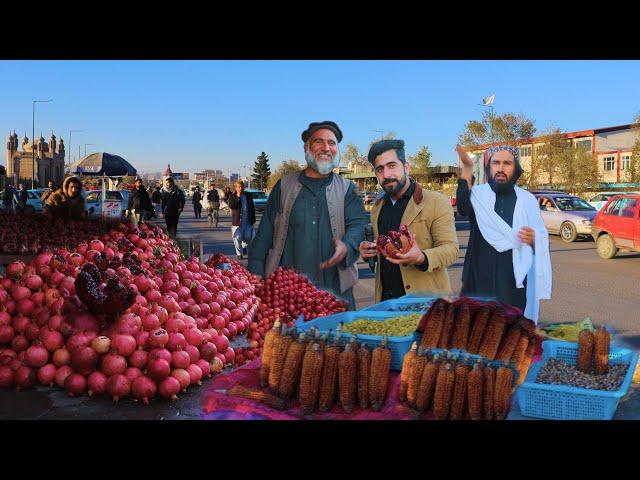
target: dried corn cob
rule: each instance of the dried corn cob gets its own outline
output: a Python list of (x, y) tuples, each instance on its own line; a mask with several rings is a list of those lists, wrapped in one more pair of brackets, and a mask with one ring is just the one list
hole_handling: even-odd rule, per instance
[(594, 355), (594, 362), (595, 372), (598, 374), (603, 374), (608, 372), (608, 368), (610, 341), (610, 335), (606, 330), (604, 326), (600, 327), (595, 334)]
[(488, 322), (491, 315), (491, 309), (487, 307), (483, 307), (475, 314), (467, 346), (467, 351), (473, 354), (477, 354)]
[(416, 409), (421, 413), (429, 409), (433, 400), (437, 378), (441, 363), (438, 355), (435, 355), (433, 359), (427, 362), (423, 369), (415, 402)]
[(536, 335), (536, 327), (535, 323), (531, 320), (523, 316), (521, 316), (518, 321), (518, 323), (522, 328), (529, 336), (530, 337), (532, 337)]
[(280, 382), (288, 348), (293, 341), (293, 339), (284, 328), (280, 336), (276, 337), (273, 346), (272, 356), (270, 364), (268, 381), (269, 387), (273, 393), (278, 393)]
[(445, 308), (445, 301), (439, 301), (433, 306), (433, 310), (431, 313), (428, 321), (425, 326), (420, 346), (424, 348), (437, 348), (439, 340), (444, 325), (444, 321), (446, 313)]
[(524, 356), (517, 369), (519, 375), (518, 384), (523, 383), (526, 377), (534, 355), (535, 355), (536, 345), (535, 340), (530, 339), (530, 341)]
[(483, 394), (484, 378), (484, 373), (482, 368), (482, 364), (479, 362), (474, 365), (473, 369), (469, 372), (467, 382), (467, 391), (468, 409), (471, 420), (479, 420), (483, 417), (484, 392)]
[(390, 368), (392, 355), (390, 350), (387, 346), (387, 337), (383, 335), (380, 345), (374, 349), (371, 355), (370, 381), (369, 384), (369, 394), (371, 405), (374, 411), (380, 411), (386, 399), (390, 372)]
[(583, 330), (579, 332), (578, 347), (578, 351), (577, 368), (581, 371), (585, 373), (591, 372), (593, 355), (595, 343), (595, 335), (590, 330)]
[(265, 336), (262, 355), (260, 373), (260, 384), (262, 388), (268, 386), (269, 369), (271, 361), (275, 339), (280, 336), (281, 326), (280, 319), (277, 318), (272, 328)]
[(338, 360), (338, 374), (339, 396), (342, 407), (345, 412), (350, 413), (353, 409), (356, 399), (356, 392), (357, 356), (352, 350), (352, 344), (348, 343), (340, 354)]
[(296, 387), (299, 380), (306, 347), (306, 342), (305, 335), (303, 332), (289, 347), (287, 353), (279, 385), (279, 396), (283, 399), (288, 400), (294, 393)]
[(310, 415), (313, 411), (317, 402), (320, 382), (322, 376), (322, 372), (324, 360), (324, 354), (319, 344), (314, 343), (311, 350), (305, 353), (302, 368), (300, 379), (300, 389), (299, 398), (303, 415)]
[(414, 342), (411, 347), (411, 348), (404, 357), (400, 377), (400, 381), (398, 393), (398, 400), (402, 402), (406, 401), (407, 397), (408, 379), (409, 379), (411, 363), (417, 354), (417, 344), (418, 343)]
[(338, 358), (340, 354), (339, 339), (339, 335), (336, 335), (333, 343), (325, 348), (325, 358), (323, 372), (318, 401), (318, 407), (321, 412), (326, 412), (331, 410), (335, 399), (338, 374)]
[(484, 393), (483, 407), (484, 419), (488, 420), (492, 420), (494, 416), (495, 381), (495, 369), (491, 365), (487, 365), (484, 370), (484, 382), (483, 395)]
[(450, 416), (450, 420), (458, 420), (462, 419), (465, 412), (467, 398), (467, 388), (468, 370), (467, 365), (463, 363), (459, 363), (454, 370), (455, 384), (451, 403)]
[(363, 409), (368, 408), (370, 395), (370, 379), (371, 357), (373, 356), (365, 344), (361, 344), (357, 354), (358, 360), (358, 372), (357, 376), (358, 386), (358, 390), (357, 394), (359, 407)]
[(478, 354), (489, 360), (494, 360), (504, 333), (505, 327), (505, 318), (502, 312), (499, 310), (493, 314), (491, 319), (488, 324), (479, 349)]
[(448, 349), (449, 345), (453, 332), (455, 320), (455, 308), (453, 304), (448, 304), (446, 308), (446, 312), (443, 323), (442, 331), (440, 337), (438, 341), (438, 347), (444, 349)]
[(468, 304), (462, 303), (457, 309), (453, 333), (451, 341), (451, 348), (463, 350), (467, 348), (467, 344), (470, 327), (470, 312)]
[(433, 402), (433, 410), (437, 419), (444, 420), (448, 419), (451, 404), (455, 381), (455, 375), (451, 362), (446, 362), (443, 367), (439, 367), (436, 383)]
[(245, 398), (263, 403), (271, 407), (279, 410), (283, 410), (287, 403), (282, 399), (271, 393), (265, 390), (254, 389), (240, 385), (234, 385), (228, 392), (229, 395)]
[(522, 332), (520, 338), (519, 336), (518, 342), (510, 359), (510, 361), (517, 365), (521, 362), (525, 355), (528, 346), (530, 341), (528, 335)]
[(313, 344), (318, 342), (320, 333), (318, 329), (314, 326), (309, 330), (309, 337), (307, 342), (306, 343), (305, 353), (311, 350)]
[(418, 355), (412, 360), (408, 382), (407, 393), (407, 402), (411, 407), (415, 407), (423, 370), (428, 361), (425, 350), (418, 349)]
[(496, 359), (504, 361), (509, 361), (511, 358), (518, 345), (519, 340), (522, 334), (522, 328), (516, 323), (509, 328), (501, 343), (500, 347), (496, 356)]
[(506, 366), (502, 366), (497, 369), (495, 377), (494, 407), (494, 411), (496, 419), (501, 420), (505, 419), (510, 411), (511, 401), (511, 397), (513, 386), (513, 381), (514, 377), (512, 369)]

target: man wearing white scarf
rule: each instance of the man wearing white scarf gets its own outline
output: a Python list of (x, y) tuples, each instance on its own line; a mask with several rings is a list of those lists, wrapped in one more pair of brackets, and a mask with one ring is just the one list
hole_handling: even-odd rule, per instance
[(458, 184), (457, 203), (459, 213), (469, 217), (471, 228), (470, 237), (464, 264), (462, 294), (467, 295), (496, 297), (500, 301), (520, 308), (526, 317), (538, 323), (539, 300), (551, 298), (552, 278), (548, 234), (541, 217), (538, 202), (532, 194), (514, 185), (522, 173), (517, 148), (507, 146), (491, 147), (487, 153), (488, 161), (485, 169), (488, 180), (487, 184), (473, 186), (473, 161), (461, 147), (456, 146), (462, 166), (462, 173)]

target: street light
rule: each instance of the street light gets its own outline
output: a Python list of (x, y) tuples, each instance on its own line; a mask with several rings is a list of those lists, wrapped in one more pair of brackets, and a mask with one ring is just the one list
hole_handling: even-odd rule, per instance
[(91, 146), (97, 145), (98, 144), (87, 143), (85, 144), (84, 145), (84, 153), (86, 158), (86, 146), (90, 145)]
[(44, 103), (53, 102), (52, 98), (47, 100), (36, 100), (32, 101), (33, 103), (32, 118), (32, 183), (31, 188), (34, 189), (35, 187), (35, 148), (34, 150), (35, 144), (35, 103)]
[(74, 129), (69, 131), (69, 143), (68, 147), (69, 153), (69, 160), (68, 164), (70, 165), (72, 163), (71, 160), (71, 139), (72, 133), (76, 132), (83, 132), (83, 130)]

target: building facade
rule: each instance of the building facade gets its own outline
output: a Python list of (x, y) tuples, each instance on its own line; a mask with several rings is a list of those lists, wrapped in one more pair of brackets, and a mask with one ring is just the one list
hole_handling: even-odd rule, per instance
[[(34, 143), (25, 135), (22, 141), (20, 150), (18, 137), (15, 131), (7, 137), (6, 150), (6, 169), (7, 181), (16, 185), (22, 183), (29, 188), (33, 177), (36, 187), (45, 187), (50, 179), (57, 185), (62, 185), (64, 174), (65, 147), (62, 139), (57, 139), (53, 132), (47, 143), (42, 136)], [(35, 179), (33, 174), (35, 169)]]

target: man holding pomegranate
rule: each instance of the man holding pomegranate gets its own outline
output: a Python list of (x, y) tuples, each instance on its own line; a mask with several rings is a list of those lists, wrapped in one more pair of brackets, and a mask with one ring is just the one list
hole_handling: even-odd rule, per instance
[(448, 296), (451, 292), (450, 280), (446, 268), (457, 260), (459, 248), (455, 227), (453, 210), (448, 199), (442, 194), (424, 189), (419, 183), (409, 177), (409, 165), (405, 160), (404, 140), (383, 140), (372, 144), (367, 159), (373, 165), (377, 179), (386, 194), (376, 200), (371, 213), (371, 221), (376, 243), (365, 241), (360, 243), (360, 253), (365, 260), (378, 255), (375, 284), (375, 302), (400, 297), (408, 293), (434, 293)]
[(52, 219), (59, 218), (67, 219), (70, 218), (79, 219), (85, 217), (84, 199), (81, 193), (83, 188), (80, 179), (75, 176), (71, 176), (64, 179), (62, 188), (49, 196), (44, 205), (44, 213), (50, 215)]
[(340, 153), (338, 145), (343, 136), (337, 124), (331, 121), (311, 123), (302, 135), (307, 166), (303, 171), (284, 175), (276, 184), (271, 193), (256, 236), (250, 249), (248, 269), (255, 274), (267, 277), (279, 266), (294, 269), (306, 275), (318, 287), (329, 291), (347, 302), (352, 310), (356, 307), (352, 289), (359, 277), (355, 265), (359, 255), (358, 246), (363, 239), (366, 214), (354, 183), (332, 172), (340, 163)]

